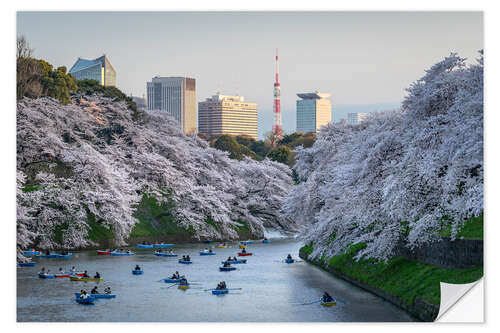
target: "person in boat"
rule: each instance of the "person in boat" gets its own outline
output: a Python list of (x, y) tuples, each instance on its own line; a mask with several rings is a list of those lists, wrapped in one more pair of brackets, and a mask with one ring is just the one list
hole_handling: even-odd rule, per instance
[(227, 261), (225, 261), (223, 267), (231, 267), (230, 263)]
[(210, 253), (213, 253), (212, 249), (211, 248), (207, 251)]
[(162, 249), (160, 247), (157, 251), (158, 253), (162, 253)]
[(222, 282), (220, 282), (216, 285), (218, 286), (214, 289), (218, 290), (222, 289), (221, 284), (222, 286)]
[(244, 247), (241, 252), (244, 253), (246, 253), (246, 249)]
[(226, 261), (228, 262), (234, 260), (229, 256), (227, 260)]
[(132, 252), (128, 249), (126, 253), (130, 253)]
[(47, 249), (45, 253), (47, 254), (45, 255), (50, 255), (50, 251), (48, 250)]
[(97, 288), (99, 287), (95, 286), (91, 291), (91, 294), (99, 294), (98, 289)]
[(183, 276), (182, 276), (179, 282), (180, 285), (188, 285), (188, 283), (187, 279)]
[(186, 257), (186, 261), (190, 261), (190, 257), (188, 254)]
[(61, 255), (66, 255), (69, 253), (65, 250), (62, 250), (61, 253)]
[(105, 288), (104, 291), (105, 294), (111, 294), (111, 289), (109, 286)]
[(322, 301), (326, 303), (331, 302), (333, 302), (333, 297), (328, 294), (329, 293), (325, 291), (322, 297)]
[(43, 268), (41, 269), (40, 274), (45, 274), (45, 267), (41, 267)]
[(100, 272), (96, 272), (95, 277), (94, 275), (94, 279), (100, 279), (101, 277), (99, 273)]
[(291, 254), (288, 254), (287, 257), (287, 259), (292, 259), (292, 258)]
[(90, 297), (84, 289), (82, 294), (81, 292), (80, 298), (85, 299), (89, 298)]
[(75, 274), (77, 272), (75, 266), (72, 266), (71, 271), (70, 269), (70, 273)]
[(60, 266), (58, 274), (59, 273), (60, 274), (64, 274), (64, 271)]
[(89, 277), (87, 270), (85, 270), (82, 277), (86, 278), (90, 278)]
[(140, 271), (141, 269), (139, 265), (137, 263), (135, 269), (136, 271)]
[(227, 289), (226, 282), (224, 281), (222, 281), (222, 289)]

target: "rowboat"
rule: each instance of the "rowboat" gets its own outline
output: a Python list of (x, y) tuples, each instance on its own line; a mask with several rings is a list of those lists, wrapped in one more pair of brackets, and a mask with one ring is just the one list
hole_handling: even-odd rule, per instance
[[(100, 293), (98, 294), (90, 294), (88, 295), (92, 298), (114, 298), (117, 296), (113, 294)], [(78, 298), (80, 297), (80, 293), (75, 293), (75, 297)]]
[(36, 255), (36, 257), (41, 258), (57, 258), (58, 256), (58, 254), (52, 253), (54, 254), (44, 255), (40, 255), (42, 254)]
[(207, 244), (212, 242), (210, 241), (212, 240), (204, 240), (203, 243), (207, 243)]
[(68, 273), (57, 273), (53, 275), (56, 277), (54, 278), (69, 278), (70, 276), (70, 274)]
[(215, 255), (217, 254), (214, 252), (209, 252), (201, 251), (200, 254), (200, 256)]
[(153, 244), (153, 247), (158, 248), (165, 248), (172, 247), (175, 245), (173, 244)]
[(175, 254), (163, 253), (156, 252), (153, 254), (157, 256), (168, 257), (176, 257), (179, 255)]
[(167, 283), (177, 283), (181, 281), (181, 279), (164, 279), (164, 282)]
[(137, 244), (137, 247), (140, 248), (153, 248), (153, 244)]
[(115, 252), (111, 252), (111, 254), (109, 255), (114, 256), (125, 256), (134, 255), (136, 254), (132, 252), (128, 253)]
[(248, 247), (245, 245), (240, 244), (239, 247), (240, 249), (244, 249)]
[(178, 262), (181, 264), (192, 264), (192, 261), (188, 261), (180, 259), (179, 260)]
[(294, 262), (294, 259), (286, 258), (285, 261), (287, 264), (290, 264)]
[(87, 282), (100, 281), (104, 281), (104, 279), (102, 278), (89, 278), (79, 277), (71, 276), (69, 277), (71, 281), (80, 281)]
[(236, 267), (225, 267), (221, 266), (223, 267), (219, 267), (220, 271), (229, 271), (236, 270)]
[(325, 302), (321, 301), (320, 304), (323, 306), (336, 306), (336, 302), (335, 300), (330, 302)]
[[(242, 259), (240, 260), (233, 260), (227, 261), (231, 264), (244, 264), (248, 261), (246, 259)], [(225, 264), (226, 261), (223, 261), (220, 263)]]
[(58, 254), (56, 253), (52, 253), (48, 255), (36, 255), (36, 257), (41, 258), (70, 258), (72, 255), (72, 253), (68, 253), (67, 255)]
[(143, 271), (141, 270), (132, 270), (132, 274), (135, 275), (142, 275), (143, 273)]
[(52, 274), (40, 273), (38, 274), (39, 278), (48, 279), (53, 279), (54, 277), (54, 275)]
[(240, 253), (242, 252), (238, 253), (238, 256), (250, 256), (253, 254), (251, 253)]
[(80, 304), (86, 304), (93, 305), (95, 301), (95, 298), (91, 297), (87, 297), (89, 298), (76, 298), (75, 301)]
[(24, 263), (22, 262), (18, 262), (18, 265), (21, 267), (34, 267), (36, 263), (34, 262), (28, 262)]
[(185, 284), (180, 284), (178, 287), (178, 289), (185, 290), (189, 289), (189, 283)]
[(240, 241), (240, 243), (244, 245), (248, 245), (253, 244), (253, 241), (249, 240), (245, 241)]
[(110, 255), (111, 253), (111, 251), (102, 250), (98, 250), (96, 251), (98, 255)]
[(214, 289), (213, 291), (212, 289), (212, 294), (215, 295), (229, 294), (228, 293), (228, 289)]
[(268, 240), (263, 240), (262, 243), (272, 243), (272, 241)]
[(40, 252), (39, 251), (35, 251), (31, 250), (32, 251), (24, 251), (23, 254), (25, 256), (36, 255), (40, 255)]
[(221, 248), (226, 248), (229, 246), (225, 245), (219, 245), (216, 247)]

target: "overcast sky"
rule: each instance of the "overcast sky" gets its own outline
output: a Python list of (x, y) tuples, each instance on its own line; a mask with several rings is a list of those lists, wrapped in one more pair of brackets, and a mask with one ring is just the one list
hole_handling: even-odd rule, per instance
[(56, 67), (64, 65), (69, 69), (78, 57), (93, 59), (106, 53), (117, 72), (117, 86), (126, 93), (138, 96), (145, 94), (146, 82), (156, 75), (167, 76), (186, 76), (196, 78), (197, 100), (201, 101), (219, 91), (224, 94), (240, 94), (250, 101), (258, 103), (259, 115), (259, 135), (271, 130), (275, 49), (279, 47), (282, 115), (284, 131), (291, 132), (296, 129), (295, 111), (296, 93), (318, 91), (331, 94), (335, 122), (346, 117), (347, 112), (367, 112), (398, 107), (410, 83), (421, 77), (426, 69), (453, 51), (473, 61), (477, 56), (477, 51), (483, 48), (483, 15), (479, 12), (153, 12), (19, 12), (17, 16), (17, 35), (24, 35), (35, 50), (35, 57), (45, 59)]

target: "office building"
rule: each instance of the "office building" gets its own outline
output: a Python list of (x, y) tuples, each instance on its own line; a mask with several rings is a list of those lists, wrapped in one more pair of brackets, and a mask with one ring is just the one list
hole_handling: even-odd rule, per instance
[(100, 57), (93, 60), (90, 60), (79, 58), (71, 68), (68, 72), (77, 80), (90, 79), (98, 81), (101, 85), (106, 86), (116, 86), (116, 72), (110, 62), (106, 55)]
[(367, 113), (362, 113), (358, 112), (356, 113), (348, 113), (347, 123), (352, 125), (356, 125), (362, 122), (368, 115)]
[(311, 93), (300, 93), (296, 95), (302, 99), (296, 101), (296, 117), (297, 131), (303, 133), (319, 131), (320, 127), (329, 123), (332, 119), (332, 114), (331, 101), (327, 98), (331, 95), (317, 92)]
[(196, 98), (195, 79), (183, 77), (163, 77), (155, 76), (151, 82), (147, 82), (147, 104), (148, 110), (154, 110), (166, 112), (177, 120), (182, 131), (186, 134), (192, 134), (196, 133)]
[(245, 98), (241, 96), (230, 96), (222, 95), (218, 93), (198, 104), (198, 122), (199, 132), (209, 137), (225, 134), (234, 135), (246, 135), (258, 140), (258, 117), (257, 104), (243, 100)]

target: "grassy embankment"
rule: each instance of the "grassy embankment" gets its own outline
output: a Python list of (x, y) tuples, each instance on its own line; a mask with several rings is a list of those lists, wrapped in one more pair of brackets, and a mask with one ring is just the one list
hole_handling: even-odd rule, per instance
[[(328, 259), (328, 266), (368, 284), (400, 297), (411, 304), (413, 303), (416, 295), (431, 303), (440, 305), (440, 282), (459, 284), (474, 282), (483, 276), (483, 266), (467, 269), (444, 269), (428, 264), (410, 261), (400, 257), (392, 258), (386, 263), (371, 259), (354, 260), (355, 255), (366, 246), (363, 242), (353, 245), (344, 253)], [(466, 221), (458, 237), (474, 239), (483, 239), (483, 215)], [(311, 254), (313, 250), (312, 242), (301, 248), (304, 253)], [(449, 236), (449, 231), (442, 231), (442, 236)]]

